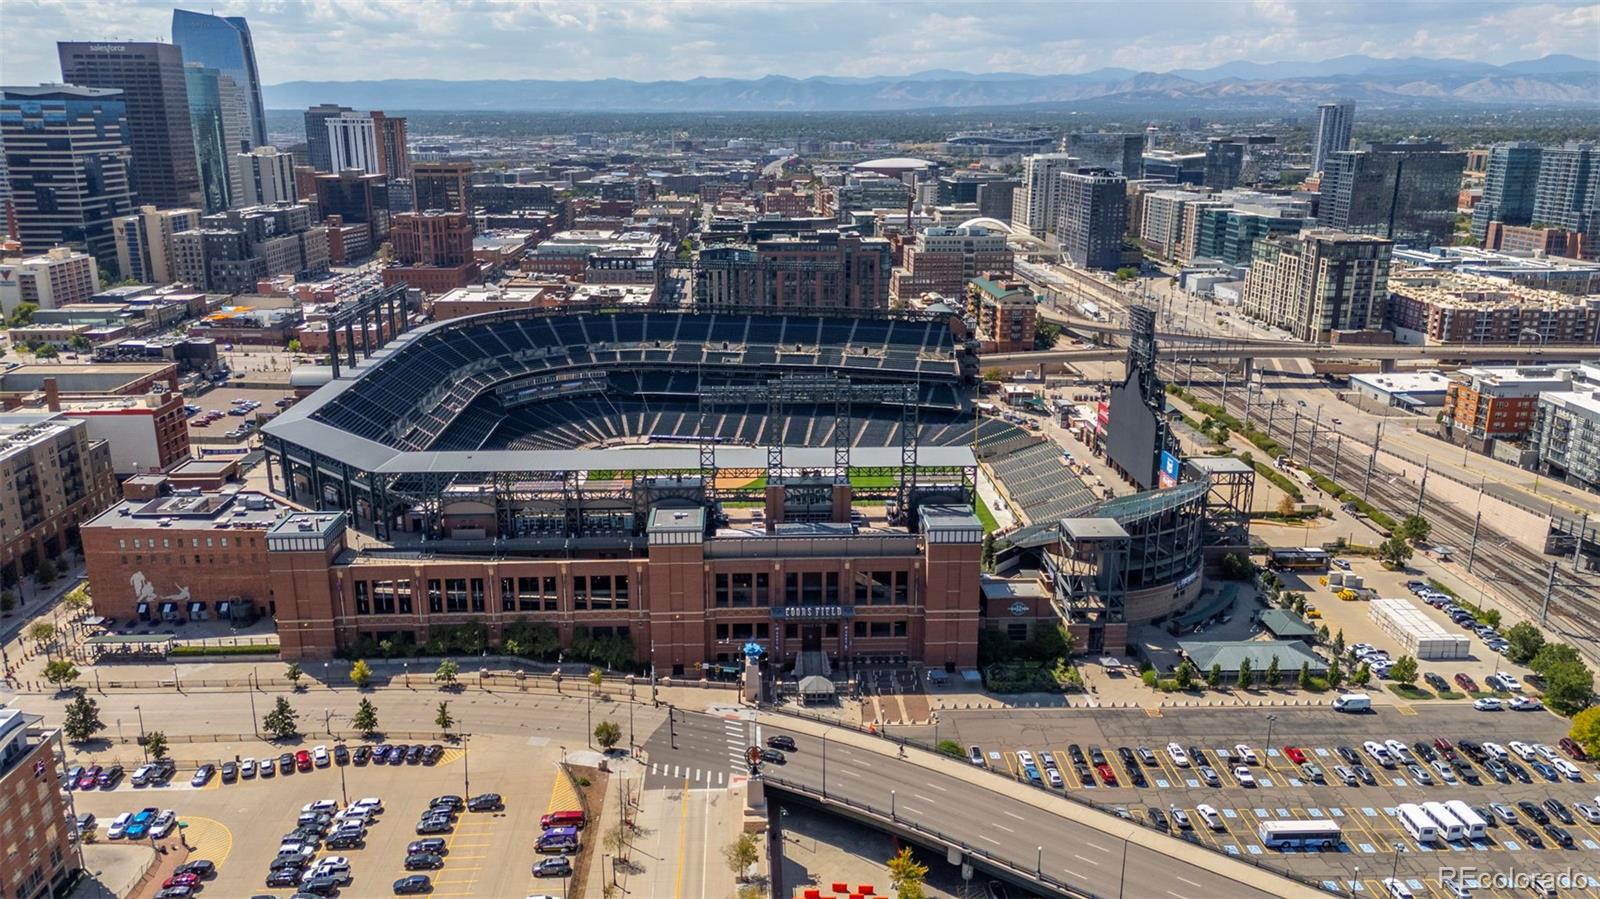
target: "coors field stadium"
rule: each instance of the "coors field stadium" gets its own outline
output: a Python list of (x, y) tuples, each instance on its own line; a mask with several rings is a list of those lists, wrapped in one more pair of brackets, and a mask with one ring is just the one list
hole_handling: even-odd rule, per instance
[[(1059, 449), (1017, 425), (976, 412), (979, 359), (959, 316), (947, 311), (814, 314), (605, 310), (498, 312), (407, 328), (384, 293), (330, 322), (336, 365), (295, 374), (303, 398), (265, 428), (264, 441), (272, 490), (317, 513), (294, 516), (270, 533), (275, 567), (291, 565), (301, 576), (274, 579), (280, 636), (287, 656), (322, 657), (368, 640), (424, 642), (435, 629), (481, 622), (493, 643), (513, 625), (548, 624), (562, 633), (631, 640), (636, 659), (677, 675), (735, 663), (751, 642), (796, 674), (825, 673), (862, 656), (956, 669), (975, 665), (979, 627), (993, 613), (1011, 625), (1068, 620), (1093, 647), (1125, 640), (1127, 608), (1168, 610), (1184, 603), (1199, 571), (1205, 484), (1102, 502), (1061, 463)], [(1068, 522), (1097, 520), (1099, 540), (1117, 544), (1101, 584), (1077, 599), (1044, 592), (990, 611), (981, 574), (986, 529), (976, 491), (981, 465), (1029, 527), (1015, 553), (1034, 553), (1046, 566), (1073, 542)]]

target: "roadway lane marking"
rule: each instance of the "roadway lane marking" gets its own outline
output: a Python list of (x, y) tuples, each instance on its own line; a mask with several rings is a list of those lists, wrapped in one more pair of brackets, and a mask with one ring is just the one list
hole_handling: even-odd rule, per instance
[(1081, 880), (1086, 879), (1080, 874), (1070, 869), (1062, 868), (1061, 870), (1071, 877)]
[(1201, 885), (1193, 881), (1174, 874), (1174, 878), (1198, 889), (1204, 888)]
[(1095, 866), (1099, 866), (1099, 862), (1084, 856), (1080, 855), (1075, 855), (1075, 858), (1088, 863)]
[(948, 789), (933, 783), (930, 783), (925, 785), (942, 792), (948, 792)]
[(994, 826), (999, 829), (1003, 830), (1009, 833), (1016, 833), (1012, 829), (1001, 824), (995, 823)]
[(1108, 851), (1106, 848), (1085, 840), (1083, 844), (1097, 851), (1104, 852)]
[(1022, 816), (1008, 810), (1004, 810), (1005, 814), (1020, 821), (1025, 821), (1026, 819)]
[(989, 842), (997, 846), (1002, 845), (999, 841), (992, 838), (984, 834), (980, 834), (979, 837), (984, 840)]
[(920, 810), (909, 806), (905, 806), (902, 804), (899, 808), (903, 810), (915, 814), (920, 815), (925, 814)]
[(847, 775), (859, 778), (862, 776), (860, 773), (848, 770), (846, 770), (842, 773), (848, 774)]
[[(686, 847), (688, 832), (685, 825), (687, 820), (689, 805), (688, 798), (686, 794), (682, 799), (682, 806), (679, 823), (678, 862), (675, 878), (674, 895), (675, 899), (682, 899), (686, 856)], [(688, 789), (688, 782), (685, 778), (682, 788), (686, 793)]]
[(931, 798), (918, 794), (912, 794), (914, 798), (919, 799), (923, 801), (932, 803), (938, 801)]
[(864, 761), (855, 761), (855, 764), (861, 767), (868, 768), (872, 768), (874, 766)]

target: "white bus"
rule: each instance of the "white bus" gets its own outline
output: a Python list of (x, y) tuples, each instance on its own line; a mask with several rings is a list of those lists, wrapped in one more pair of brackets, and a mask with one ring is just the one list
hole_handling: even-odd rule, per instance
[(1421, 804), (1422, 810), (1437, 824), (1439, 833), (1444, 840), (1451, 842), (1462, 840), (1465, 835), (1465, 827), (1462, 821), (1453, 814), (1443, 803), (1436, 801), (1428, 801)]
[(1332, 850), (1341, 843), (1341, 828), (1337, 821), (1330, 819), (1312, 819), (1308, 820), (1283, 820), (1262, 822), (1259, 828), (1259, 836), (1264, 846), (1270, 849), (1301, 848)]
[(1487, 821), (1463, 801), (1456, 799), (1447, 801), (1443, 804), (1463, 825), (1465, 829), (1465, 838), (1474, 840), (1486, 838)]
[(1421, 807), (1415, 804), (1407, 803), (1398, 806), (1396, 812), (1401, 824), (1412, 837), (1422, 844), (1431, 844), (1438, 841), (1439, 837), (1438, 825)]

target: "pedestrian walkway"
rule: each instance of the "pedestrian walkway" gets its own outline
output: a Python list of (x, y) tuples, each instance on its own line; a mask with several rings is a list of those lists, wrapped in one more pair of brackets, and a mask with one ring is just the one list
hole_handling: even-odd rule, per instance
[(648, 773), (654, 778), (664, 778), (670, 783), (681, 783), (686, 780), (693, 784), (711, 788), (719, 788), (727, 786), (729, 782), (727, 771), (661, 763), (650, 763)]
[(190, 849), (190, 857), (209, 860), (220, 866), (230, 854), (233, 846), (233, 838), (230, 830), (220, 822), (210, 818), (186, 816), (180, 820), (182, 837)]

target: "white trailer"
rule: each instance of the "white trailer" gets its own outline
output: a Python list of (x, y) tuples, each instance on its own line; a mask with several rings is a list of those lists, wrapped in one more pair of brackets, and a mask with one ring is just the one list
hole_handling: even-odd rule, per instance
[(1467, 658), (1470, 651), (1468, 639), (1463, 635), (1448, 632), (1409, 600), (1381, 598), (1370, 602), (1370, 615), (1376, 624), (1399, 643), (1402, 651), (1418, 660), (1445, 660)]
[(1396, 815), (1404, 829), (1421, 844), (1428, 845), (1438, 842), (1439, 836), (1438, 826), (1419, 805), (1408, 803), (1397, 806)]
[(1447, 842), (1454, 842), (1463, 839), (1466, 833), (1465, 825), (1443, 803), (1436, 801), (1429, 801), (1421, 804), (1422, 809), (1438, 826), (1439, 833)]
[(1463, 825), (1465, 829), (1465, 838), (1473, 840), (1486, 838), (1487, 822), (1465, 802), (1458, 799), (1445, 801), (1444, 805)]

